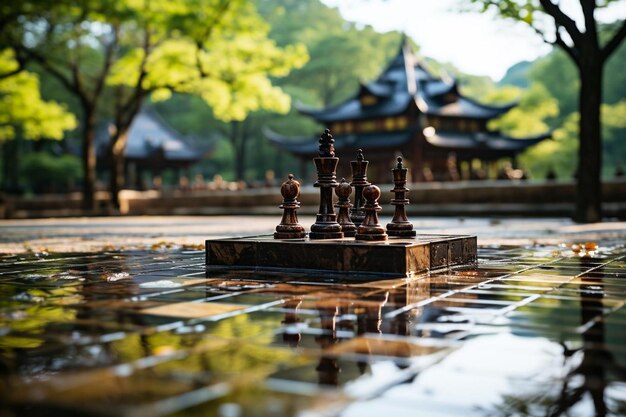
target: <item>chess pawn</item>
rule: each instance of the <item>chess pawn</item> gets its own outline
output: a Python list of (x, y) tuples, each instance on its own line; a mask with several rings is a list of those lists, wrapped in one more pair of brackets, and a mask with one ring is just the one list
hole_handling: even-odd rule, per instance
[(350, 217), (352, 222), (358, 227), (363, 221), (366, 213), (363, 210), (364, 203), (363, 190), (366, 186), (372, 185), (367, 180), (367, 169), (369, 161), (364, 160), (362, 149), (357, 149), (357, 159), (350, 162), (352, 173), (352, 181), (350, 184), (355, 189), (355, 201)]
[(298, 181), (294, 180), (294, 175), (289, 173), (288, 180), (283, 183), (281, 187), (281, 194), (283, 198), (283, 202), (280, 208), (284, 210), (281, 222), (276, 228), (276, 232), (274, 234), (274, 239), (292, 239), (305, 238), (305, 228), (298, 223), (297, 210), (300, 206), (300, 204), (297, 200), (300, 185)]
[(378, 200), (380, 198), (381, 194), (380, 188), (374, 185), (368, 185), (363, 190), (363, 196), (366, 201), (364, 206), (365, 216), (362, 224), (358, 228), (355, 238), (356, 240), (377, 241), (382, 241), (387, 240), (387, 235), (384, 228), (379, 224), (378, 213), (381, 209)]
[(391, 190), (394, 194), (394, 199), (391, 200), (391, 204), (395, 206), (395, 212), (392, 221), (386, 225), (387, 234), (390, 236), (401, 237), (412, 237), (416, 236), (416, 232), (413, 228), (413, 224), (408, 221), (405, 206), (409, 204), (409, 200), (406, 198), (406, 194), (409, 190), (405, 187), (406, 183), (407, 169), (403, 167), (402, 161), (403, 161), (402, 157), (397, 157), (398, 162), (396, 168), (391, 170), (393, 171), (394, 188)]
[(356, 225), (351, 221), (349, 213), (350, 208), (353, 207), (349, 199), (352, 189), (349, 183), (346, 182), (345, 178), (342, 178), (341, 182), (335, 190), (338, 200), (334, 207), (339, 208), (338, 212), (337, 221), (340, 225), (343, 233), (345, 237), (354, 237), (356, 233)]

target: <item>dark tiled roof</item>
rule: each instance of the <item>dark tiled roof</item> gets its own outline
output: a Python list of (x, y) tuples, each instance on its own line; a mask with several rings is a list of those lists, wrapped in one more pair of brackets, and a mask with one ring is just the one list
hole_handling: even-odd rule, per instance
[[(384, 132), (353, 134), (346, 134), (334, 135), (335, 143), (335, 149), (338, 153), (344, 150), (352, 150), (361, 148), (371, 150), (398, 147), (407, 143), (413, 139), (415, 132), (411, 130), (402, 130), (393, 132)], [(285, 137), (266, 128), (263, 133), (268, 140), (280, 148), (296, 155), (305, 156), (313, 156), (318, 154), (318, 139), (313, 137), (305, 137), (293, 138)]]
[(493, 133), (468, 133), (446, 132), (436, 132), (434, 135), (426, 137), (426, 142), (432, 146), (439, 148), (443, 148), (452, 150), (467, 149), (487, 149), (495, 151), (512, 152), (519, 152), (550, 137), (549, 133), (543, 134), (528, 138), (516, 139)]
[[(492, 152), (500, 152), (504, 154), (517, 153), (550, 137), (549, 133), (521, 139), (516, 139), (493, 133), (472, 133), (438, 132), (426, 138), (426, 142), (433, 147), (443, 150), (455, 151), (467, 149), (478, 150), (488, 150)], [(341, 134), (335, 136), (335, 149), (339, 152), (345, 149), (356, 149), (360, 148), (370, 150), (390, 148), (397, 148), (411, 141), (417, 133), (411, 129), (399, 131), (352, 134)], [(289, 138), (265, 128), (264, 133), (265, 137), (280, 148), (295, 155), (304, 156), (312, 156), (318, 153), (318, 138), (310, 137)]]
[[(322, 123), (349, 120), (367, 119), (397, 115), (406, 112), (410, 103), (414, 101), (418, 103), (418, 108), (424, 113), (434, 115), (483, 119), (488, 119), (499, 116), (514, 107), (515, 103), (504, 106), (492, 106), (481, 104), (464, 96), (459, 93), (457, 83), (453, 80), (446, 80), (434, 77), (421, 63), (415, 63), (413, 55), (406, 43), (400, 49), (396, 56), (376, 81), (362, 86), (357, 94), (336, 106), (320, 109), (314, 109), (301, 105), (296, 106), (299, 111), (314, 118)], [(363, 106), (360, 101), (360, 95), (367, 93), (378, 97), (378, 104), (371, 106)], [(455, 101), (444, 101), (441, 97), (449, 93), (453, 95)]]
[(379, 102), (371, 106), (362, 106), (358, 98), (350, 99), (339, 105), (332, 108), (321, 110), (315, 110), (307, 108), (299, 104), (296, 105), (299, 111), (303, 113), (311, 116), (323, 123), (346, 120), (372, 119), (371, 118), (392, 116), (403, 113), (414, 99), (406, 92), (397, 92), (388, 97), (379, 97)]
[[(157, 154), (161, 154), (165, 160), (177, 161), (181, 162), (188, 161), (199, 161), (206, 153), (207, 149), (199, 149), (193, 146), (178, 133), (168, 126), (154, 114), (149, 111), (142, 111), (135, 118), (132, 123), (128, 133), (128, 139), (125, 151), (125, 157), (128, 159), (148, 159)], [(106, 155), (108, 136), (104, 130), (97, 138), (98, 148), (98, 152), (101, 156)]]

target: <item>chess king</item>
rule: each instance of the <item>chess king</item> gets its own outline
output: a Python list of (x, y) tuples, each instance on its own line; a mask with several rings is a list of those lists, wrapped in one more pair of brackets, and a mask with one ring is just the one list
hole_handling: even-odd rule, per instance
[(340, 239), (344, 237), (340, 224), (337, 221), (337, 217), (334, 211), (333, 204), (333, 189), (339, 185), (336, 179), (336, 170), (339, 160), (335, 155), (334, 150), (334, 140), (329, 129), (326, 129), (319, 139), (319, 156), (313, 159), (317, 172), (317, 180), (314, 186), (320, 188), (320, 204), (318, 213), (316, 217), (316, 221), (311, 227), (309, 238), (313, 240), (320, 239)]

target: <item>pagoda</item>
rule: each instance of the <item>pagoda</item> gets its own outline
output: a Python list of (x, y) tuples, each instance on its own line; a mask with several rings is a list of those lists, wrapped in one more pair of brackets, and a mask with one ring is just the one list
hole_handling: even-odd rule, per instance
[[(503, 158), (509, 158), (515, 168), (517, 154), (549, 137), (549, 133), (527, 138), (511, 138), (488, 128), (488, 122), (512, 109), (517, 103), (501, 106), (484, 105), (462, 95), (455, 80), (434, 76), (416, 59), (406, 37), (397, 54), (382, 73), (375, 81), (361, 85), (356, 95), (337, 105), (321, 109), (313, 109), (299, 105), (298, 110), (330, 129), (335, 139), (335, 151), (346, 160), (355, 155), (358, 149), (363, 149), (370, 162), (370, 178), (376, 181), (388, 181), (390, 169), (389, 161), (394, 161), (396, 156), (402, 155), (410, 169), (411, 181), (459, 179), (454, 177), (454, 172), (459, 173), (463, 161), (467, 167), (477, 159), (483, 167)], [(317, 142), (313, 137), (289, 138), (267, 129), (264, 136), (275, 145), (299, 158), (304, 166), (317, 154)], [(340, 166), (337, 173), (342, 175), (347, 167)]]

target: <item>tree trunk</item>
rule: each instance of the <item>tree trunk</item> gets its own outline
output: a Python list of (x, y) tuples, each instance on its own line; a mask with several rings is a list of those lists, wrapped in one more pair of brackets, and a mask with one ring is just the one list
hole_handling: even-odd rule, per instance
[(577, 178), (576, 207), (573, 220), (583, 223), (597, 222), (602, 220), (601, 168), (602, 164), (602, 148), (600, 111), (602, 96), (602, 66), (601, 59), (598, 54), (589, 54), (583, 57), (581, 53), (581, 62), (579, 68), (581, 84), (579, 102), (580, 119), (579, 126), (580, 137), (579, 144)]
[(126, 127), (111, 137), (110, 156), (110, 186), (111, 202), (114, 208), (119, 211), (120, 205), (119, 193), (123, 189), (125, 180), (124, 165), (125, 164), (124, 153), (126, 145), (128, 131)]
[(231, 124), (231, 135), (230, 140), (233, 148), (234, 156), (234, 163), (235, 179), (238, 181), (244, 180), (245, 172), (245, 165), (246, 139), (245, 134), (243, 131), (243, 127), (242, 122), (234, 121)]
[(3, 167), (2, 190), (9, 194), (21, 194), (23, 190), (20, 183), (19, 167), (20, 163), (19, 157), (21, 154), (19, 147), (20, 137), (18, 133), (14, 139), (3, 141), (5, 142), (1, 144), (2, 148)]
[(82, 151), (83, 167), (83, 185), (82, 189), (83, 193), (82, 208), (91, 211), (96, 208), (95, 193), (96, 171), (96, 157), (95, 144), (96, 122), (96, 114), (95, 109), (84, 108), (82, 142), (83, 147)]

